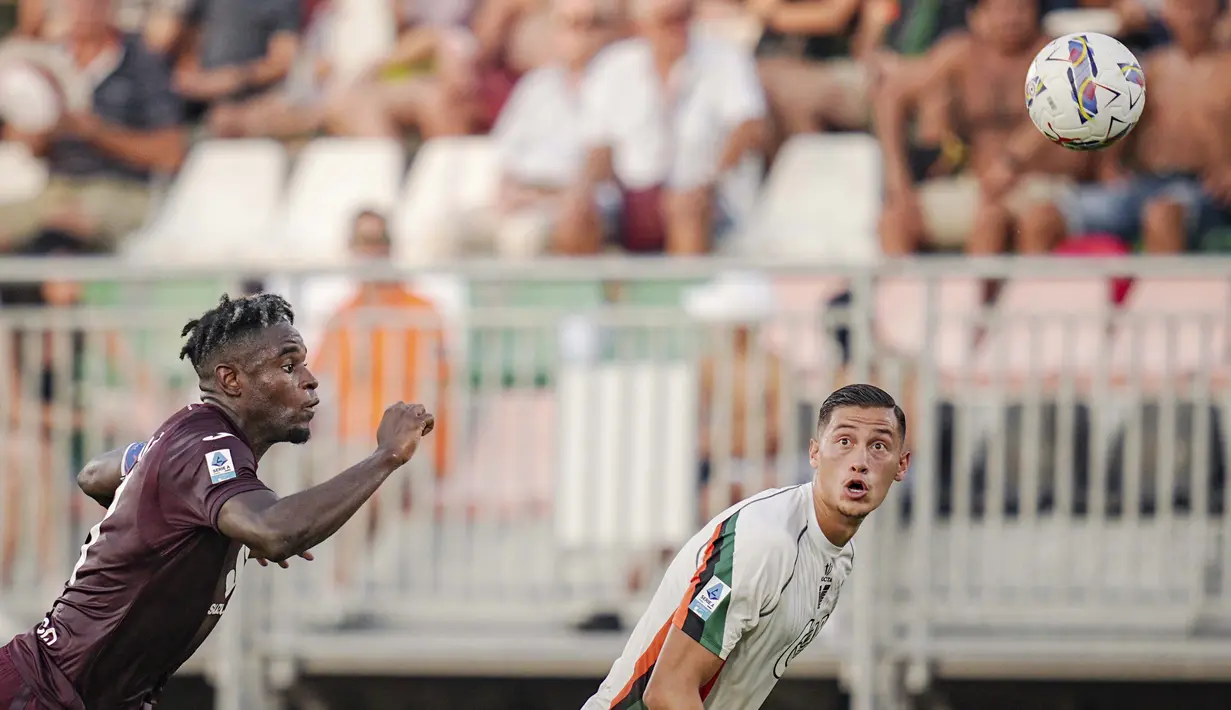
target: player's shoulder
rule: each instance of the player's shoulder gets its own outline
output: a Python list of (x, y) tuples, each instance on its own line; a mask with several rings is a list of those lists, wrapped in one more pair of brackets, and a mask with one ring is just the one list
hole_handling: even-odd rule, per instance
[(253, 457), (250, 448), (234, 423), (217, 407), (207, 404), (194, 404), (186, 407), (172, 416), (148, 446), (152, 448), (160, 442), (167, 448), (169, 457), (184, 462), (195, 463), (198, 459), (213, 467), (232, 468), (248, 464)]
[(800, 503), (807, 498), (807, 484), (768, 490), (746, 499), (735, 506), (729, 519), (734, 527), (733, 532), (738, 546), (742, 548), (755, 548), (762, 554), (793, 557), (798, 548), (801, 537), (808, 524), (807, 512)]

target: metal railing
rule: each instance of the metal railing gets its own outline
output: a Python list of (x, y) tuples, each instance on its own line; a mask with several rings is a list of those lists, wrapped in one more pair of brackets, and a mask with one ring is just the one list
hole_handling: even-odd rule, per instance
[[(896, 261), (874, 269), (818, 269), (763, 263), (780, 288), (773, 316), (749, 330), (695, 321), (679, 305), (680, 288), (730, 265), (700, 262), (549, 262), (529, 268), (481, 263), (455, 270), (465, 298), (442, 310), (358, 309), (326, 328), (327, 308), (301, 315), (322, 383), (323, 406), (309, 446), (276, 448), (262, 463), (262, 475), (280, 492), (299, 490), (340, 470), (369, 451), (381, 403), (400, 398), (423, 401), (442, 415), (438, 435), (308, 564), (246, 578), (241, 603), (215, 638), (220, 707), (254, 709), (259, 686), (287, 681), (297, 671), (529, 672), (602, 675), (622, 640), (569, 630), (590, 613), (613, 611), (634, 622), (672, 549), (736, 496), (808, 479), (806, 452), (817, 406), (839, 383), (872, 380), (897, 395), (909, 415), (914, 462), (909, 477), (859, 533), (860, 565), (842, 613), (792, 672), (843, 673), (859, 709), (892, 707), (894, 694), (924, 685), (931, 674), (1225, 673), (1231, 666), (1231, 640), (1218, 634), (1231, 619), (1231, 524), (1226, 483), (1230, 302), (1225, 291), (1231, 262), (1181, 260)], [(62, 584), (85, 531), (102, 513), (75, 490), (71, 475), (86, 456), (146, 435), (173, 409), (193, 399), (194, 379), (176, 358), (179, 327), (245, 274), (192, 275), (198, 286), (135, 267), (82, 306), (0, 308), (1, 421), (0, 518), (0, 613), (17, 625), (36, 619)], [(0, 279), (113, 279), (114, 266), (0, 262)], [(324, 273), (285, 273), (292, 303), (309, 303)], [(1111, 278), (1136, 279), (1124, 305), (1110, 303)], [(988, 306), (989, 283), (1008, 277)], [(349, 273), (358, 282), (391, 273)]]

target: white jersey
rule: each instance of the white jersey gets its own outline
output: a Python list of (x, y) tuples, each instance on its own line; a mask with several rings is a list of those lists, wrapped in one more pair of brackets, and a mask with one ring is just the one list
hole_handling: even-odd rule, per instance
[(853, 567), (853, 544), (838, 548), (825, 537), (817, 524), (812, 485), (769, 490), (738, 503), (715, 518), (683, 547), (667, 570), (649, 606), (597, 693), (587, 701), (582, 710), (643, 709), (642, 698), (670, 627), (674, 625), (724, 661), (721, 671), (700, 690), (706, 708), (741, 710), (760, 707), (790, 663), (813, 640), (834, 609), (841, 588)]

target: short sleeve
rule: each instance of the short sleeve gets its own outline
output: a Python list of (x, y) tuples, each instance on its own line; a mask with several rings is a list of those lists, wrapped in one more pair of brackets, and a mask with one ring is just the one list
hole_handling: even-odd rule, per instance
[(724, 661), (743, 636), (754, 628), (762, 616), (775, 607), (793, 564), (794, 550), (781, 536), (752, 530), (739, 531), (739, 512), (717, 526), (710, 541), (702, 551), (697, 570), (673, 619), (675, 626)]
[(166, 461), (166, 469), (161, 473), (162, 499), (168, 507), (168, 518), (184, 526), (207, 527), (216, 530), (219, 512), (226, 501), (239, 494), (257, 490), (269, 490), (256, 476), (256, 462), (249, 448), (234, 435), (221, 433), (207, 436), (193, 435), (197, 440)]
[(767, 116), (767, 106), (763, 88), (752, 56), (724, 46), (722, 50), (729, 71), (724, 73), (719, 102), (719, 110), (724, 121), (729, 127), (734, 127), (747, 121), (761, 119)]

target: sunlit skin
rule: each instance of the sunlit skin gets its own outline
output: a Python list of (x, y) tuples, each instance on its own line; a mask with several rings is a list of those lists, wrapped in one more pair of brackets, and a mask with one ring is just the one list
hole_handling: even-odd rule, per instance
[(809, 444), (809, 463), (815, 471), (813, 493), (818, 522), (825, 536), (835, 545), (843, 546), (853, 537), (863, 520), (884, 501), (893, 483), (903, 480), (909, 467), (910, 458), (892, 408), (840, 407), (834, 411), (825, 426)]

